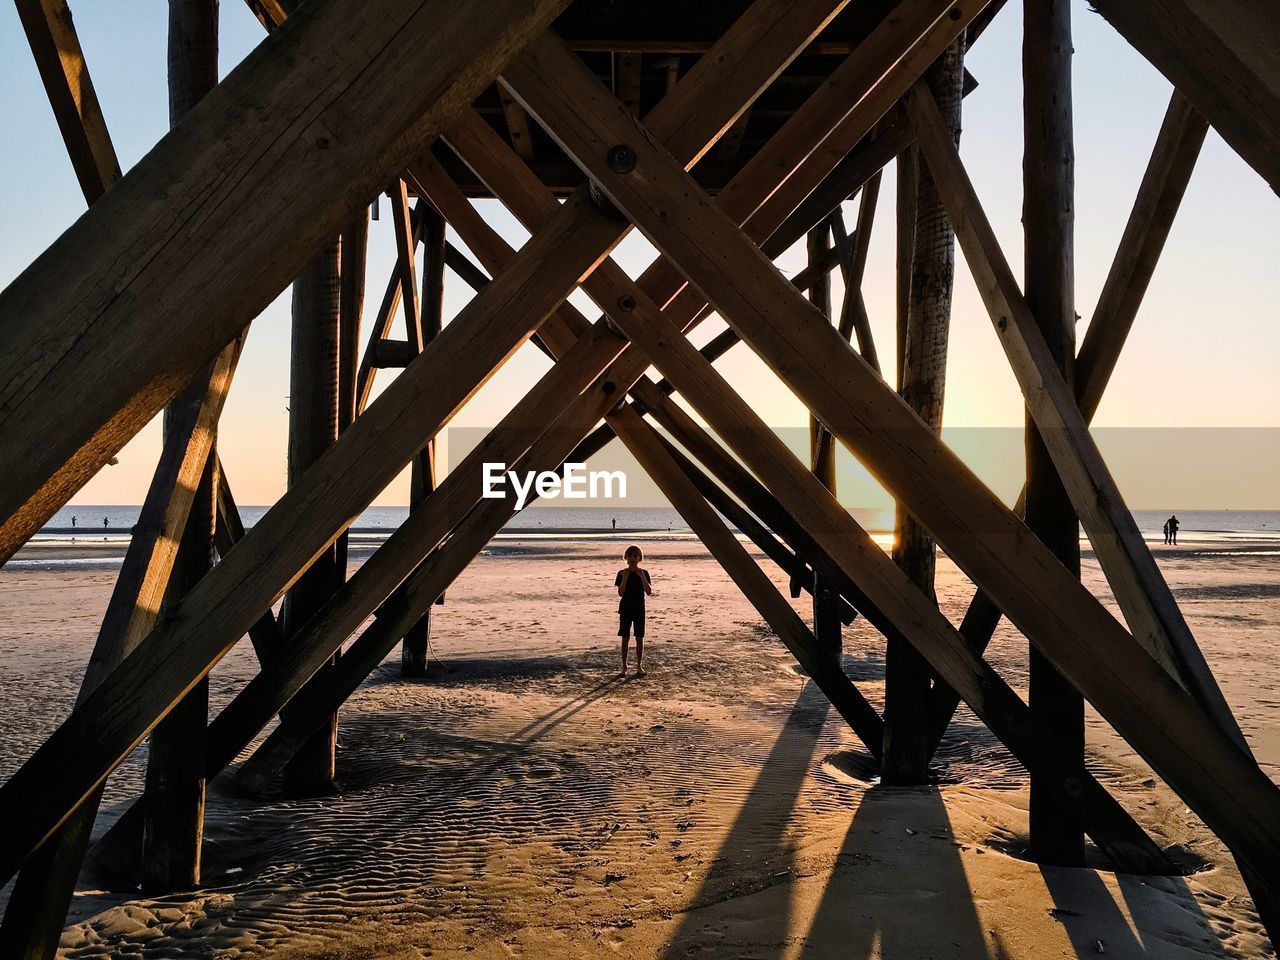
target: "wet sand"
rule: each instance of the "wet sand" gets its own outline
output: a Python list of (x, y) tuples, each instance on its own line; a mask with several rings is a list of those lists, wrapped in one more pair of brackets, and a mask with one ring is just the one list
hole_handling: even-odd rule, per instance
[[(1043, 869), (1026, 861), (1026, 775), (964, 708), (939, 754), (937, 785), (912, 790), (880, 787), (861, 746), (698, 543), (648, 542), (646, 564), (654, 576), (644, 679), (617, 680), (613, 583), (621, 542), (539, 540), (498, 542), (463, 575), (434, 614), (432, 679), (401, 681), (396, 652), (341, 713), (339, 796), (313, 800), (239, 799), (221, 781), (210, 785), (204, 888), (159, 898), (106, 889), (108, 877), (85, 871), (62, 944), (64, 957), (487, 957), (1022, 958), (1098, 956), (1171, 958), (1272, 956), (1235, 868), (1218, 842), (1095, 715), (1089, 717), (1090, 762), (1142, 824), (1198, 871), (1186, 877), (1140, 878), (1091, 869)], [(114, 569), (34, 564), (0, 572), (0, 777), (11, 773), (70, 709), (114, 576)], [(1280, 558), (1246, 543), (1156, 549), (1161, 565), (1267, 772), (1280, 780)], [(846, 631), (845, 667), (874, 703), (882, 702), (883, 642), (860, 620)], [(254, 672), (253, 653), (242, 643), (214, 670), (211, 694), (216, 709)], [(99, 832), (140, 789), (145, 755), (141, 750), (110, 780)], [(990, 657), (1016, 688), (1026, 687), (1025, 640), (1002, 623)], [(937, 593), (946, 613), (958, 621), (972, 588), (943, 560)], [(1085, 578), (1105, 598), (1096, 563), (1086, 557)]]

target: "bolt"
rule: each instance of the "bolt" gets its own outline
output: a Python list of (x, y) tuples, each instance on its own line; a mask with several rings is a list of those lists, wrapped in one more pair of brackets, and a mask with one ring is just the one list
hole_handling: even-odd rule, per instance
[(953, 21), (959, 21), (962, 15), (961, 11), (957, 8), (952, 7), (948, 14), (949, 18)]
[(622, 175), (630, 173), (636, 167), (637, 157), (635, 151), (626, 144), (619, 144), (610, 148), (607, 154), (606, 160), (609, 167), (614, 173)]
[(604, 381), (601, 386), (602, 392), (607, 396), (615, 392), (616, 386), (612, 381)]
[(998, 319), (997, 325), (999, 332), (1004, 332), (1007, 326), (1007, 318), (1002, 317)]
[(631, 312), (636, 308), (637, 304), (636, 300), (631, 294), (624, 294), (617, 299), (617, 304), (620, 309), (625, 312)]
[(321, 137), (316, 140), (316, 147), (322, 150), (327, 149), (330, 145), (329, 139), (325, 137)]

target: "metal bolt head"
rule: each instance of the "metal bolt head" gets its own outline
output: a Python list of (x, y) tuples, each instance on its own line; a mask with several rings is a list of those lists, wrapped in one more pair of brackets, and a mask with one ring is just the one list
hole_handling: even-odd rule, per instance
[(630, 173), (636, 167), (637, 156), (634, 150), (625, 144), (619, 144), (610, 148), (607, 154), (606, 161), (609, 167), (614, 173), (622, 175)]
[(620, 309), (625, 312), (632, 312), (636, 307), (637, 303), (635, 298), (629, 294), (624, 294), (617, 299), (617, 304)]

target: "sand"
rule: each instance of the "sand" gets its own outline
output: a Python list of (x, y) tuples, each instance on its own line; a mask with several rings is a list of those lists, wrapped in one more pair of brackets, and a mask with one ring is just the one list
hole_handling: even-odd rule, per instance
[[(964, 709), (943, 748), (937, 785), (909, 790), (878, 787), (859, 744), (698, 543), (649, 542), (646, 563), (654, 575), (645, 679), (617, 680), (612, 588), (618, 542), (539, 542), (497, 544), (460, 579), (436, 613), (431, 680), (404, 682), (392, 657), (342, 711), (339, 796), (313, 800), (239, 799), (221, 781), (210, 785), (204, 888), (159, 898), (111, 889), (89, 869), (82, 875), (61, 957), (487, 958), (658, 957), (830, 958), (1256, 957), (1273, 955), (1232, 862), (1215, 839), (1095, 715), (1089, 721), (1091, 764), (1149, 831), (1197, 869), (1186, 877), (1141, 878), (1092, 869), (1042, 869), (1024, 860), (1027, 796), (1025, 773)], [(37, 565), (0, 570), (0, 777), (11, 773), (70, 708), (110, 588), (111, 569)], [(1266, 770), (1280, 778), (1280, 653), (1273, 642), (1280, 614), (1280, 558), (1241, 547), (1156, 549), (1163, 568)], [(846, 668), (877, 705), (882, 697), (883, 644), (861, 620), (846, 632)], [(255, 669), (252, 653), (242, 644), (213, 672), (212, 702), (223, 704)], [(1025, 686), (1025, 641), (1004, 623), (990, 655), (1016, 688)], [(110, 781), (100, 830), (139, 789), (143, 758), (135, 755)], [(971, 587), (943, 560), (938, 593), (947, 613), (958, 620)], [(1104, 597), (1096, 564), (1087, 557), (1084, 577)]]

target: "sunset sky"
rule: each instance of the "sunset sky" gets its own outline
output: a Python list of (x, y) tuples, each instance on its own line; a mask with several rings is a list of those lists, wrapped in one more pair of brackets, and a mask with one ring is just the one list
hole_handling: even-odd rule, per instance
[[(1250, 169), (1211, 131), (1168, 245), (1096, 424), (1109, 427), (1280, 427), (1280, 309), (1277, 305), (1280, 201)], [(1118, 241), (1169, 97), (1170, 85), (1083, 2), (1074, 4), (1077, 180), (1077, 306), (1083, 332)], [(0, 3), (0, 107), (8, 142), (0, 163), (5, 189), (0, 194), (0, 287), (9, 282), (84, 211), (84, 203), (12, 5)], [(70, 0), (87, 60), (124, 168), (132, 166), (167, 130), (165, 55), (167, 5), (159, 0)], [(1002, 11), (966, 61), (981, 86), (965, 100), (962, 155), (1011, 263), (1021, 268), (1021, 110), (1020, 3), (1012, 2)], [(270, 504), (284, 490), (290, 296), (286, 290), (253, 326), (220, 427), (219, 449), (238, 497), (245, 504)], [(946, 408), (948, 427), (1014, 427), (1023, 422), (1020, 394), (961, 258), (957, 279)], [(1241, 478), (1239, 465), (1184, 449), (1170, 456), (1191, 461), (1206, 500), (1186, 507), (1277, 508), (1275, 431), (1251, 434), (1269, 446)], [(893, 342), (892, 167), (882, 189), (864, 294), (878, 342), (887, 354)], [(159, 450), (159, 425), (153, 423), (74, 499), (80, 503), (140, 503)], [(794, 428), (808, 422), (804, 409), (746, 348), (738, 347), (718, 365), (733, 383), (751, 386), (752, 403), (772, 425)], [(473, 428), (494, 424), (549, 365), (528, 346), (491, 381), (453, 424)], [(222, 71), (229, 71), (264, 35), (243, 2), (222, 0)], [(1169, 502), (1158, 465), (1132, 459), (1116, 474), (1131, 505), (1159, 507)], [(377, 300), (392, 266), (391, 218), (384, 198), (382, 221), (373, 224), (369, 296)], [(653, 250), (634, 234), (615, 255), (633, 275), (642, 269)], [(482, 207), (514, 244), (526, 234), (491, 201)], [(450, 317), (468, 300), (469, 288), (449, 274), (446, 316)], [(1018, 489), (1004, 466), (987, 475), (1001, 492)], [(380, 503), (404, 503), (407, 487), (401, 479), (383, 494)], [(803, 266), (799, 248), (779, 260), (788, 276)], [(723, 327), (717, 318), (694, 335), (699, 345)]]

